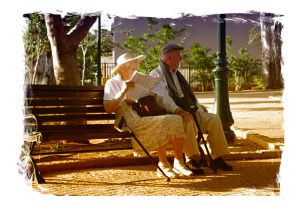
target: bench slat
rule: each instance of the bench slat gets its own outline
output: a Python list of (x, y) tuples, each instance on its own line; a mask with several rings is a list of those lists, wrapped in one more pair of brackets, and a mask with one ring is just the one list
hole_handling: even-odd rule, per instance
[(70, 91), (53, 91), (49, 90), (51, 91), (40, 91), (28, 92), (26, 95), (27, 98), (43, 98), (47, 97), (47, 98), (51, 97), (58, 98), (98, 98), (102, 96), (103, 96), (103, 92), (99, 91), (88, 92)]
[(102, 139), (121, 138), (127, 138), (131, 137), (130, 133), (124, 132), (125, 133), (121, 133), (116, 130), (115, 131), (115, 132), (110, 131), (109, 133), (107, 132), (100, 132), (97, 130), (92, 130), (88, 131), (74, 131), (74, 133), (63, 133), (62, 131), (44, 132), (42, 134), (43, 139), (42, 141), (44, 142), (60, 140), (75, 140), (77, 141), (91, 139)]
[(50, 98), (44, 99), (34, 99), (26, 98), (24, 101), (24, 106), (58, 106), (65, 105), (63, 106), (78, 105), (101, 105), (103, 104), (103, 100), (102, 96), (101, 98), (97, 97), (99, 98), (67, 98), (69, 99), (64, 98), (58, 99), (60, 98), (56, 98), (48, 99)]
[(67, 139), (74, 140), (79, 140), (94, 139), (98, 139), (117, 138), (122, 138), (129, 137), (133, 136), (128, 133), (122, 133), (117, 131), (113, 132), (112, 131), (108, 133), (106, 132), (100, 132), (96, 130), (84, 131), (77, 130), (79, 131), (75, 131), (72, 133), (62, 133), (62, 131), (44, 132), (42, 136), (43, 138), (43, 143), (47, 138), (51, 137), (52, 138), (48, 140), (50, 141), (57, 140), (69, 140)]
[(52, 122), (56, 121), (57, 122), (62, 121), (75, 120), (77, 119), (89, 121), (87, 120), (100, 120), (98, 121), (105, 120), (113, 120), (115, 119), (115, 115), (113, 114), (102, 113), (100, 114), (74, 114), (62, 115), (44, 116), (41, 115), (37, 116), (38, 122), (46, 123), (48, 122)]
[(73, 85), (43, 85), (35, 84), (31, 84), (29, 85), (24, 85), (24, 91), (39, 91), (37, 90), (44, 91), (49, 91), (53, 90), (58, 91), (62, 90), (63, 91), (100, 91), (98, 90), (103, 91), (104, 89), (104, 87), (102, 86), (91, 86)]
[(31, 108), (25, 108), (25, 114), (30, 114), (28, 113), (37, 114), (63, 114), (82, 113), (96, 113), (105, 112), (105, 110), (103, 106), (101, 105), (95, 105), (97, 106), (89, 107), (84, 107), (80, 106), (76, 107), (77, 106), (67, 107), (56, 107), (48, 108), (50, 107), (40, 108), (35, 108), (37, 107)]
[(41, 125), (39, 126), (39, 130), (42, 132), (55, 132), (59, 131), (65, 133), (70, 132), (68, 131), (74, 132), (72, 131), (79, 132), (84, 132), (95, 131), (99, 131), (100, 134), (102, 132), (111, 133), (109, 132), (114, 133), (115, 131), (113, 124), (83, 124), (79, 125)]

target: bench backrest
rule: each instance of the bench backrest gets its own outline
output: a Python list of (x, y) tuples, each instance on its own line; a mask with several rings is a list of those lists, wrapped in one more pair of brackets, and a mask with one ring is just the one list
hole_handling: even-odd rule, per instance
[(113, 125), (115, 117), (114, 114), (109, 114), (104, 110), (103, 99), (104, 90), (103, 86), (73, 86), (51, 85), (25, 85), (24, 92), (25, 92), (24, 105), (24, 110), (25, 114), (34, 114), (38, 121), (38, 130), (43, 134), (43, 142), (53, 140), (61, 140), (72, 139), (81, 140), (85, 139), (118, 138), (128, 137), (130, 135), (127, 132), (121, 133), (114, 129)]

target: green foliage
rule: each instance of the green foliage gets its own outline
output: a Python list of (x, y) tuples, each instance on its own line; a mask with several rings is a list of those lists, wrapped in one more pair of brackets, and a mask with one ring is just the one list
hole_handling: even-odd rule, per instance
[(264, 83), (262, 78), (260, 77), (256, 77), (255, 79), (254, 77), (254, 82), (256, 86), (254, 87), (257, 89), (264, 89)]
[(96, 61), (98, 53), (97, 42), (97, 31), (93, 32), (95, 33), (88, 33), (79, 46), (79, 49), (77, 49), (77, 68), (79, 69), (80, 73), (80, 79), (82, 79), (82, 77), (83, 73), (82, 72), (84, 68), (85, 70), (84, 75), (84, 79), (94, 79), (94, 73), (96, 72), (97, 68)]
[(23, 38), (25, 50), (25, 55), (27, 59), (37, 59), (37, 58), (42, 52), (47, 51), (51, 51), (50, 46), (50, 44), (47, 35), (47, 31), (45, 23), (44, 17), (42, 14), (36, 13), (31, 13), (29, 14), (25, 14), (24, 17), (26, 18), (26, 22), (27, 26), (25, 31), (23, 35)]
[[(81, 78), (82, 80), (82, 71), (84, 67), (85, 69), (85, 74), (84, 79), (95, 79), (95, 73), (97, 72), (98, 44), (98, 30), (94, 30), (93, 32), (89, 32), (87, 35), (80, 44), (78, 49), (77, 52), (77, 61), (79, 70), (80, 70)], [(109, 31), (105, 29), (101, 29), (101, 56), (107, 56), (111, 55), (112, 51), (112, 47), (113, 45)]]
[(191, 81), (194, 82), (200, 82), (202, 91), (207, 89), (208, 88), (213, 88), (214, 86), (214, 80), (213, 69), (215, 68), (215, 64), (214, 63), (216, 58), (216, 54), (211, 55), (210, 53), (209, 55), (210, 49), (206, 48), (204, 48), (198, 43), (194, 43), (190, 48), (188, 52), (189, 53), (185, 52), (183, 55), (183, 62), (188, 65), (190, 69), (195, 69), (195, 74), (192, 76)]
[(140, 55), (142, 54), (146, 56), (145, 60), (139, 64), (138, 70), (147, 73), (158, 66), (159, 62), (160, 52), (161, 48), (170, 41), (180, 37), (185, 29), (175, 30), (171, 25), (167, 24), (164, 25), (158, 29), (154, 28), (157, 23), (154, 18), (147, 18), (148, 32), (142, 35), (137, 37), (133, 36), (133, 32), (123, 31), (127, 36), (125, 39), (123, 44), (116, 44), (115, 46), (135, 55)]
[[(111, 32), (105, 29), (101, 29), (101, 55), (104, 56), (108, 56), (112, 54), (113, 43), (112, 38), (110, 33)], [(98, 34), (98, 30), (94, 30), (94, 35), (97, 35)]]
[(229, 36), (228, 38), (227, 36), (227, 54), (229, 62), (228, 66), (231, 71), (232, 71), (232, 75), (230, 78), (229, 82), (234, 82), (235, 86), (235, 90), (251, 89), (250, 88), (255, 84), (254, 77), (259, 78), (261, 74), (262, 66), (262, 64), (261, 59), (250, 55), (247, 50), (248, 44), (246, 47), (242, 48), (239, 49), (239, 54), (235, 56), (232, 52), (231, 45), (232, 41)]

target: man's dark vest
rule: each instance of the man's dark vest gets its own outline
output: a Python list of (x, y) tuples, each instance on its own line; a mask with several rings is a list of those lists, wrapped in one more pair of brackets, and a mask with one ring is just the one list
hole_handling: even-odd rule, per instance
[(184, 97), (180, 98), (178, 91), (175, 84), (174, 80), (168, 67), (164, 62), (160, 61), (160, 65), (162, 72), (163, 72), (168, 85), (169, 94), (176, 104), (176, 105), (192, 114), (194, 114), (197, 110), (198, 109), (196, 104), (197, 100), (191, 88), (186, 80), (182, 74), (178, 71), (177, 70), (176, 75), (180, 84), (182, 90), (184, 95)]

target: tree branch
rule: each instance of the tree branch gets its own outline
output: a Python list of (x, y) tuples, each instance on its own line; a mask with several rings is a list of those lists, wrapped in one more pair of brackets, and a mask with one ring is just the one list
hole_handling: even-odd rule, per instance
[(80, 19), (72, 30), (68, 33), (69, 43), (73, 45), (78, 45), (83, 39), (87, 34), (89, 30), (95, 22), (97, 18), (97, 16), (90, 16), (82, 15)]

